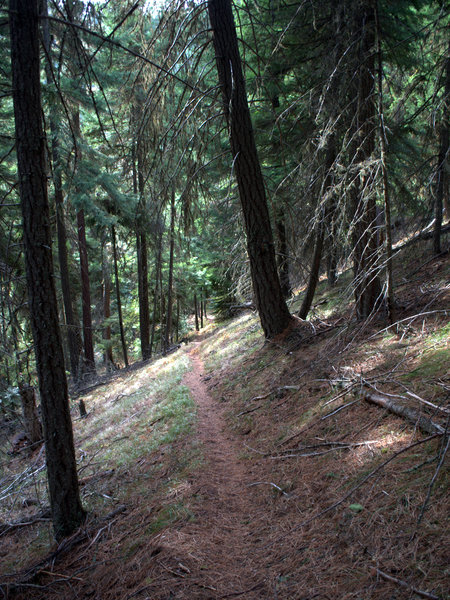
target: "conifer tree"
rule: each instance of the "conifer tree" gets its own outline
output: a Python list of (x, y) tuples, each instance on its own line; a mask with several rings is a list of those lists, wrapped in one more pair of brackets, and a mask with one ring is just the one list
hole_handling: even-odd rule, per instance
[(80, 501), (66, 379), (54, 281), (49, 205), (47, 195), (47, 175), (45, 165), (45, 148), (41, 117), (38, 20), (37, 0), (10, 0), (11, 56), (19, 184), (23, 219), (23, 234), (29, 302), (35, 350), (46, 451), (46, 459), (50, 498), (55, 536), (60, 539), (72, 533), (83, 521), (85, 514)]
[(244, 217), (253, 288), (260, 320), (266, 337), (272, 338), (284, 331), (293, 322), (284, 298), (279, 279), (276, 265), (274, 244), (266, 198), (266, 193), (255, 142), (248, 104), (231, 4), (230, 0), (208, 0), (208, 9), (211, 22), (218, 75), (222, 93), (224, 109), (227, 121), (231, 148), (241, 204)]

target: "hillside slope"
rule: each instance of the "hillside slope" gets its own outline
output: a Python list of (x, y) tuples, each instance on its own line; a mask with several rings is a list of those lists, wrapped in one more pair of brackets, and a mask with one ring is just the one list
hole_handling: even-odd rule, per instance
[[(426, 245), (407, 247), (396, 266), (397, 325), (389, 328), (381, 316), (363, 325), (353, 321), (351, 305), (344, 301), (347, 281), (344, 273), (337, 289), (329, 290), (321, 283), (312, 320), (301, 325), (301, 334), (264, 345), (256, 315), (247, 312), (231, 322), (217, 325), (213, 321), (188, 345), (169, 356), (124, 372), (84, 396), (88, 417), (73, 421), (84, 504), (90, 513), (84, 528), (56, 548), (45, 511), (46, 497), (42, 450), (31, 455), (17, 454), (2, 464), (1, 563), (0, 588), (6, 598), (184, 599), (380, 599), (446, 598), (448, 594), (448, 448), (449, 388), (449, 256), (429, 260)], [(366, 401), (375, 394), (411, 410), (409, 419)], [(430, 422), (437, 428), (427, 432), (420, 429)]]

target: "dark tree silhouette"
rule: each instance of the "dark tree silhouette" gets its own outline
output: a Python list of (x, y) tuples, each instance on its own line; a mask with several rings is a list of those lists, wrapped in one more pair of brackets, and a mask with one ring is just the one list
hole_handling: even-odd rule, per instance
[(272, 338), (286, 329), (293, 319), (288, 310), (281, 287), (277, 270), (273, 235), (271, 227), (263, 178), (255, 142), (253, 129), (248, 105), (235, 25), (230, 0), (208, 0), (208, 8), (213, 34), (216, 62), (228, 127), (234, 167), (245, 224), (248, 251), (254, 295), (262, 327), (267, 338)]
[(29, 303), (35, 350), (43, 423), (50, 497), (55, 535), (60, 539), (72, 533), (82, 522), (85, 514), (80, 501), (66, 379), (53, 272), (50, 219), (47, 191), (47, 176), (45, 166), (45, 144), (41, 119), (38, 13), (36, 0), (10, 0), (11, 57), (18, 171), (23, 223), (23, 235)]

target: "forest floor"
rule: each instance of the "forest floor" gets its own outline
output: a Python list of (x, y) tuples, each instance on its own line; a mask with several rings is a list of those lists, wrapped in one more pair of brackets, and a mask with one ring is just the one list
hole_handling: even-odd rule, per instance
[[(329, 291), (323, 281), (319, 288), (311, 321), (300, 324), (296, 335), (264, 344), (256, 315), (247, 312), (224, 324), (209, 323), (189, 344), (170, 355), (122, 372), (82, 396), (88, 410), (87, 418), (76, 417), (77, 401), (73, 401), (74, 430), (83, 504), (89, 513), (85, 524), (71, 537), (56, 546), (47, 513), (43, 451), (39, 449), (10, 454), (12, 432), (3, 435), (0, 480), (0, 598), (36, 599), (165, 600), (173, 599), (396, 600), (423, 598), (449, 598), (448, 463), (450, 400), (449, 348), (450, 268), (448, 254), (432, 259), (428, 242), (407, 247), (396, 260), (396, 325), (389, 327), (383, 314), (362, 325), (353, 319), (348, 275), (342, 274), (337, 287)], [(378, 397), (410, 410), (409, 419), (367, 401)]]

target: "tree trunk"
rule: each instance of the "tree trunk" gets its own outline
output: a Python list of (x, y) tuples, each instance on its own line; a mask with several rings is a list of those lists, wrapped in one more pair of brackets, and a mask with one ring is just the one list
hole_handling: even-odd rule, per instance
[(256, 147), (247, 99), (235, 26), (230, 0), (208, 0), (208, 8), (213, 34), (213, 38), (219, 82), (222, 88), (223, 104), (228, 126), (233, 161), (245, 223), (247, 242), (247, 248), (256, 303), (262, 327), (266, 338), (272, 338), (279, 334), (289, 326), (293, 319), (288, 310), (281, 287), (277, 270), (273, 237), (271, 228), (264, 183)]
[[(61, 164), (57, 121), (53, 112), (51, 103), (49, 109), (49, 122), (51, 134), (51, 148), (53, 167), (53, 177), (57, 235), (58, 243), (58, 256), (66, 326), (70, 364), (70, 371), (75, 382), (79, 376), (80, 360), (82, 349), (82, 342), (80, 332), (80, 327), (74, 312), (69, 274), (67, 247), (67, 238), (64, 215), (64, 203), (61, 170)], [(45, 68), (47, 85), (51, 86), (53, 83), (51, 57), (51, 40), (49, 22), (46, 18), (41, 23), (46, 54)], [(43, 14), (48, 15), (47, 0), (42, 0)]]
[(59, 540), (75, 531), (83, 521), (85, 516), (80, 500), (66, 378), (58, 316), (53, 270), (50, 217), (47, 193), (47, 176), (45, 166), (45, 144), (41, 118), (39, 49), (37, 1), (9, 0), (9, 20), (11, 39), (11, 58), (19, 183), (23, 221), (23, 235), (30, 313), (34, 342), (43, 422), (49, 492), (55, 536)]
[(440, 254), (441, 250), (441, 246), (440, 241), (444, 208), (446, 213), (448, 208), (448, 163), (449, 141), (449, 115), (450, 93), (450, 44), (449, 42), (446, 61), (446, 74), (444, 94), (444, 103), (442, 119), (440, 130), (440, 146), (438, 158), (437, 181), (437, 186), (435, 204), (435, 222), (433, 242), (433, 250), (435, 254)]
[(31, 386), (19, 385), (21, 400), (25, 431), (30, 444), (35, 444), (41, 441), (43, 437), (42, 428), (37, 411), (35, 389)]
[(173, 299), (173, 270), (174, 256), (175, 234), (175, 191), (172, 189), (171, 206), (171, 213), (169, 249), (169, 262), (168, 285), (167, 307), (166, 326), (164, 340), (165, 338), (165, 346), (164, 351), (168, 349), (171, 343), (172, 325)]
[(203, 311), (204, 307), (203, 294), (203, 288), (201, 288), (200, 303), (200, 328), (203, 329), (204, 325), (204, 315)]
[(116, 240), (115, 228), (113, 225), (111, 228), (111, 233), (113, 248), (113, 256), (114, 268), (115, 280), (116, 296), (120, 333), (122, 349), (125, 367), (129, 366), (127, 349), (124, 330), (123, 320), (121, 299), (120, 288), (120, 283), (118, 269), (117, 249)]
[(84, 354), (85, 366), (88, 372), (95, 372), (95, 364), (93, 338), (90, 286), (89, 271), (87, 248), (84, 210), (82, 209), (77, 212), (78, 241), (79, 249), (80, 263), (82, 290), (82, 310), (83, 328)]
[(199, 331), (200, 327), (199, 326), (198, 304), (197, 295), (198, 294), (194, 293), (194, 305), (195, 321), (195, 325), (196, 331)]
[(378, 8), (376, 3), (375, 13), (376, 23), (376, 31), (377, 53), (378, 63), (377, 67), (378, 83), (378, 110), (381, 163), (383, 186), (384, 206), (385, 228), (386, 268), (386, 302), (388, 319), (391, 324), (394, 323), (395, 317), (394, 313), (395, 301), (393, 283), (392, 239), (391, 231), (391, 206), (389, 194), (389, 183), (386, 156), (386, 131), (384, 121), (383, 92), (383, 68), (381, 46), (381, 33), (378, 15)]
[(177, 295), (177, 300), (176, 319), (176, 341), (178, 344), (179, 338), (179, 329), (180, 309), (180, 299)]
[(139, 319), (140, 329), (141, 354), (143, 360), (147, 360), (151, 355), (150, 343), (149, 300), (148, 273), (148, 252), (146, 235), (142, 230), (142, 226), (141, 221), (144, 217), (145, 210), (144, 193), (144, 181), (142, 160), (139, 145), (137, 151), (137, 183), (136, 180), (136, 167), (134, 157), (133, 158), (133, 183), (135, 193), (139, 192), (139, 201), (138, 218), (136, 234), (138, 274)]
[(315, 245), (312, 264), (307, 288), (305, 294), (298, 316), (302, 319), (306, 319), (307, 316), (311, 307), (317, 285), (319, 279), (321, 259), (322, 255), (324, 236), (324, 225), (321, 218), (317, 225), (317, 229)]
[(382, 299), (381, 286), (377, 270), (378, 256), (375, 197), (373, 187), (373, 176), (372, 167), (366, 163), (372, 158), (375, 146), (374, 58), (373, 52), (375, 41), (375, 16), (372, 0), (365, 0), (357, 7), (357, 32), (359, 36), (358, 55), (358, 74), (357, 107), (355, 120), (355, 163), (360, 166), (359, 180), (353, 193), (354, 231), (353, 237), (354, 267), (354, 288), (357, 319), (365, 319), (380, 307)]
[(277, 260), (278, 270), (283, 297), (287, 299), (291, 297), (292, 293), (292, 288), (290, 282), (289, 269), (288, 250), (286, 230), (284, 209), (279, 208), (277, 212), (276, 227), (278, 247)]
[(104, 357), (107, 372), (114, 368), (111, 338), (111, 327), (110, 323), (111, 311), (111, 283), (110, 268), (106, 240), (106, 233), (105, 231), (102, 248), (102, 263), (103, 283), (102, 288), (103, 310), (103, 318), (106, 323), (103, 328), (103, 334), (102, 336), (105, 344)]
[(333, 288), (336, 283), (337, 277), (338, 255), (336, 233), (336, 224), (335, 220), (336, 214), (336, 201), (334, 197), (330, 204), (330, 208), (326, 216), (326, 224), (328, 236), (327, 247), (327, 283), (329, 288)]
[(302, 304), (299, 313), (300, 319), (306, 319), (308, 313), (311, 307), (319, 278), (325, 233), (325, 228), (328, 218), (330, 200), (329, 195), (332, 199), (332, 192), (329, 191), (333, 183), (332, 169), (336, 157), (335, 134), (330, 134), (328, 138), (325, 160), (325, 173), (321, 193), (324, 198), (319, 200), (320, 204), (325, 207), (320, 212), (316, 226), (316, 238), (312, 264), (308, 284)]
[(161, 229), (158, 239), (156, 260), (156, 264), (155, 271), (156, 269), (155, 280), (155, 287), (153, 305), (153, 312), (151, 333), (150, 346), (150, 357), (153, 350), (155, 334), (156, 326), (157, 312), (159, 289), (159, 282), (161, 277), (162, 263), (162, 238), (163, 234)]

